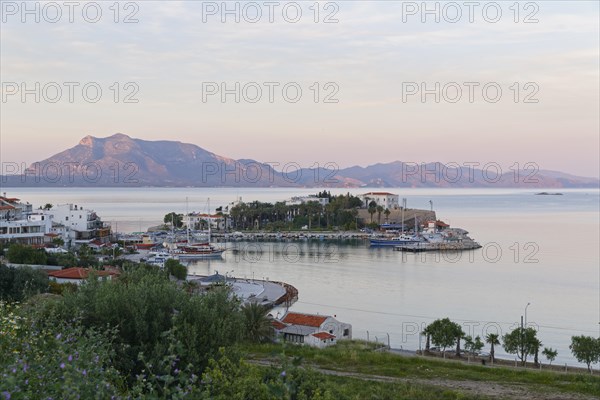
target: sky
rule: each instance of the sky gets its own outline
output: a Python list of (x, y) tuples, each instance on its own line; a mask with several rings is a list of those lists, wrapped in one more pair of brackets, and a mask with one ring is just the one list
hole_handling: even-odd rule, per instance
[(471, 9), (465, 2), (346, 1), (326, 2), (211, 2), (189, 1), (77, 2), (75, 7), (61, 1), (25, 3), (2, 0), (0, 34), (0, 156), (3, 162), (32, 163), (75, 145), (86, 135), (105, 137), (118, 132), (146, 140), (167, 139), (193, 143), (221, 156), (285, 163), (295, 162), (305, 167), (335, 163), (339, 168), (399, 160), (408, 162), (497, 163), (507, 169), (532, 162), (542, 168), (598, 178), (600, 143), (600, 82), (599, 3), (595, 1), (475, 2)]

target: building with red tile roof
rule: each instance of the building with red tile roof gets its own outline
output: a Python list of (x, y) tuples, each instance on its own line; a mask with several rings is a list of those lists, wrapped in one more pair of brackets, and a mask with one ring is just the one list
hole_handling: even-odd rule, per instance
[(118, 271), (114, 270), (94, 270), (90, 268), (74, 267), (70, 268), (48, 272), (48, 277), (58, 283), (71, 283), (80, 284), (90, 276), (90, 274), (93, 274), (100, 278), (107, 279), (112, 279), (112, 277), (118, 275)]
[(316, 347), (325, 347), (336, 343), (338, 339), (351, 339), (352, 335), (352, 328), (350, 324), (343, 323), (331, 316), (319, 315), (294, 312), (287, 312), (281, 320), (273, 320), (272, 324), (281, 339), (287, 342), (310, 345)]
[(323, 316), (307, 314), (296, 313), (292, 312), (288, 312), (285, 316), (282, 321), (287, 324), (308, 326), (315, 327), (319, 327), (325, 322), (328, 317), (327, 316)]

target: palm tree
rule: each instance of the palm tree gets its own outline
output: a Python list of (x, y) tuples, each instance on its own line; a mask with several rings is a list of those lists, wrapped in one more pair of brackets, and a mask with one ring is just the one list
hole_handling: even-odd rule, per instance
[(376, 207), (370, 207), (369, 206), (368, 211), (370, 215), (370, 222), (373, 223), (373, 216), (376, 212)]
[(258, 342), (264, 342), (272, 340), (274, 334), (274, 330), (268, 315), (268, 309), (258, 303), (250, 302), (241, 307), (244, 317), (244, 321), (246, 329), (246, 338), (251, 341)]
[(378, 215), (378, 223), (380, 226), (381, 222), (381, 215), (384, 210), (384, 208), (380, 205), (379, 204), (376, 208)]
[(384, 210), (385, 218), (386, 223), (388, 223), (389, 216), (391, 213), (391, 211), (387, 208)]
[(428, 326), (426, 326), (424, 330), (421, 333), (421, 334), (426, 336), (425, 352), (426, 351), (428, 352), (430, 349), (431, 331), (430, 327)]
[(489, 333), (485, 338), (486, 342), (490, 344), (490, 358), (493, 364), (494, 360), (495, 362), (494, 350), (494, 346), (496, 345), (500, 345), (499, 336), (498, 334)]
[(532, 342), (532, 344), (535, 350), (534, 353), (534, 365), (537, 366), (539, 365), (539, 359), (538, 359), (540, 347), (542, 346), (542, 342), (539, 339), (535, 338)]
[(455, 353), (456, 357), (461, 357), (460, 342), (463, 337), (465, 337), (465, 333), (460, 327), (460, 325), (456, 324), (455, 325), (455, 332), (457, 340), (456, 351)]

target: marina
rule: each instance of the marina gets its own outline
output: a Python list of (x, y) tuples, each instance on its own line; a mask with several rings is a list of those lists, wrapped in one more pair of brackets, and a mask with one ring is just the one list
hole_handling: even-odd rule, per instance
[[(415, 207), (426, 208), (430, 199), (435, 202), (438, 213), (450, 227), (466, 227), (482, 248), (466, 251), (426, 251), (418, 253), (394, 250), (394, 246), (383, 247), (369, 246), (372, 232), (299, 230), (274, 232), (248, 231), (212, 232), (212, 243), (227, 250), (218, 258), (186, 261), (190, 277), (212, 275), (217, 271), (232, 271), (235, 278), (287, 282), (298, 290), (298, 299), (289, 309), (305, 312), (337, 314), (341, 320), (353, 323), (353, 337), (373, 340), (390, 337), (391, 348), (419, 349), (419, 329), (437, 318), (448, 316), (480, 336), (491, 329), (504, 332), (514, 326), (523, 312), (523, 305), (531, 302), (528, 322), (539, 327), (543, 344), (558, 349), (557, 363), (576, 365), (568, 346), (572, 334), (598, 335), (598, 307), (573, 305), (598, 305), (598, 216), (599, 192), (595, 190), (565, 190), (563, 196), (535, 196), (533, 190), (414, 190), (409, 200)], [(185, 242), (187, 234), (186, 229), (146, 232), (146, 228), (159, 225), (163, 215), (173, 210), (185, 211), (184, 197), (200, 202), (210, 196), (213, 204), (226, 204), (238, 195), (272, 201), (315, 191), (282, 189), (242, 192), (232, 189), (171, 188), (123, 189), (116, 196), (111, 189), (74, 189), (69, 193), (59, 190), (26, 188), (15, 194), (38, 206), (49, 202), (55, 204), (75, 202), (93, 209), (119, 232), (119, 246), (129, 246), (128, 238), (156, 245), (177, 239)], [(570, 239), (579, 244), (577, 252), (564, 252), (564, 235), (556, 234), (558, 227), (568, 230)], [(199, 243), (206, 234), (201, 230), (190, 230), (193, 243)], [(556, 292), (570, 302), (557, 301)], [(511, 357), (504, 354), (498, 348), (498, 357)], [(140, 249), (137, 259), (148, 251)], [(389, 232), (390, 238), (402, 234)]]

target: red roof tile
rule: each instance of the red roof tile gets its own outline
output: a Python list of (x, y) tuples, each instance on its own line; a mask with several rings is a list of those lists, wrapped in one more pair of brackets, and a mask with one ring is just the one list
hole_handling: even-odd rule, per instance
[(272, 320), (271, 323), (274, 328), (278, 330), (284, 329), (284, 328), (288, 326), (280, 321), (276, 320)]
[(336, 337), (336, 336), (331, 334), (327, 332), (316, 332), (318, 333), (314, 333), (311, 335), (320, 339), (332, 339)]
[(316, 327), (320, 327), (325, 321), (329, 317), (325, 316), (322, 316), (306, 314), (294, 313), (290, 312), (284, 317), (283, 322), (287, 324), (309, 326)]
[[(92, 270), (87, 268), (73, 267), (57, 271), (53, 271), (47, 274), (51, 277), (66, 279), (86, 279)], [(99, 271), (95, 270), (94, 273), (98, 276), (104, 276), (115, 275), (115, 273), (110, 271)]]

